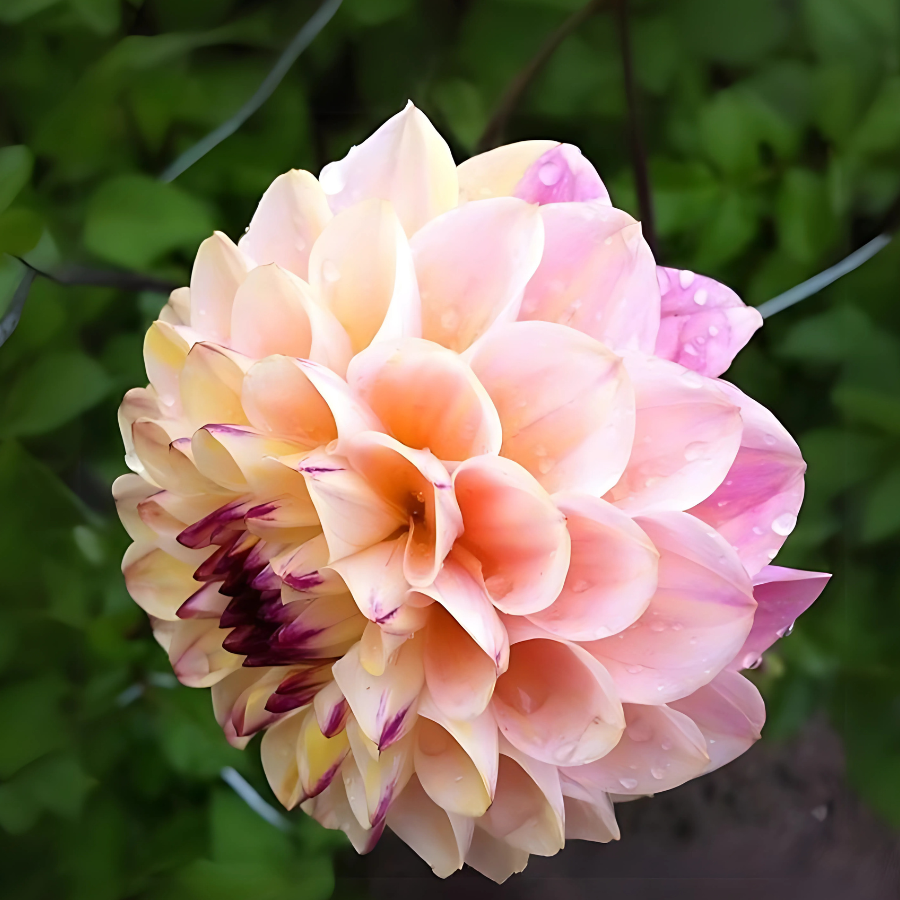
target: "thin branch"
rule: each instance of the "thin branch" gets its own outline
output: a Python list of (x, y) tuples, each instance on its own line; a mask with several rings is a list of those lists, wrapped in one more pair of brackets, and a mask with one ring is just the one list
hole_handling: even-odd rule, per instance
[(116, 289), (137, 292), (146, 291), (168, 295), (180, 285), (168, 280), (133, 272), (112, 270), (95, 269), (72, 264), (67, 264), (49, 273), (38, 269), (20, 257), (15, 257), (38, 275), (59, 284)]
[(480, 138), (477, 147), (477, 152), (483, 152), (499, 145), (505, 133), (507, 122), (527, 89), (566, 38), (575, 31), (604, 5), (607, 0), (590, 0), (583, 7), (571, 15), (547, 38), (533, 57), (508, 85), (496, 107), (492, 116)]
[(2, 346), (15, 330), (18, 324), (36, 274), (33, 269), (28, 268), (16, 289), (11, 304), (0, 320), (0, 346)]
[(266, 102), (281, 82), (288, 71), (300, 55), (318, 35), (341, 6), (342, 0), (325, 0), (295, 36), (279, 58), (272, 69), (249, 100), (230, 118), (179, 156), (158, 178), (163, 182), (171, 182), (239, 128), (244, 122)]
[(618, 0), (616, 12), (619, 26), (621, 53), (628, 115), (632, 162), (633, 166), (643, 235), (655, 257), (658, 259), (658, 249), (655, 226), (655, 219), (646, 150), (638, 111), (628, 11), (628, 0)]

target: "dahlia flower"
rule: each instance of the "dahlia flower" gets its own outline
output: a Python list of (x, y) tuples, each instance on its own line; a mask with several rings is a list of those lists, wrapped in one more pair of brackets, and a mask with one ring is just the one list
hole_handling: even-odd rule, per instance
[(200, 244), (188, 288), (177, 289), (145, 337), (148, 386), (128, 392), (119, 412), (130, 469), (113, 488), (123, 521), (134, 541), (122, 562), (127, 585), (184, 685), (212, 688), (213, 710), (230, 743), (241, 748), (260, 730), (262, 762), (276, 798), (347, 834), (359, 852), (368, 852), (388, 826), (443, 877), (468, 864), (498, 882), (523, 869), (530, 854), (554, 855), (569, 837), (604, 842), (618, 838), (613, 803), (666, 790), (729, 762), (759, 738), (765, 708), (756, 687), (742, 675), (818, 595), (829, 576), (770, 565), (797, 520), (805, 466), (795, 442), (770, 412), (719, 377), (762, 320), (729, 289), (699, 274), (657, 267), (637, 221), (612, 206), (598, 174), (575, 147), (550, 141), (517, 142), (455, 165), (448, 147), (422, 112), (410, 105), (319, 175), (292, 170), (272, 182), (238, 245), (219, 232)]

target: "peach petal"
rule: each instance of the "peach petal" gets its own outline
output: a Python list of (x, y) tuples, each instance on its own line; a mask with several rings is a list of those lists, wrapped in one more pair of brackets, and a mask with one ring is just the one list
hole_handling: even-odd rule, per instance
[(581, 765), (599, 758), (614, 748), (625, 726), (614, 682), (607, 671), (579, 647), (550, 640), (530, 640), (517, 643), (511, 648), (509, 669), (498, 679), (492, 705), (501, 732), (511, 744), (534, 759), (553, 765)]
[(656, 590), (659, 554), (647, 535), (630, 517), (603, 499), (573, 495), (556, 495), (556, 504), (566, 517), (566, 524), (571, 540), (571, 559), (563, 589), (555, 601), (546, 609), (530, 616), (531, 620), (553, 634), (573, 641), (592, 641), (621, 632), (639, 618), (647, 608)]
[(180, 398), (186, 419), (196, 428), (212, 423), (244, 425), (249, 424), (241, 403), (241, 390), (245, 372), (250, 363), (248, 359), (225, 348), (209, 343), (197, 343), (189, 350), (180, 377)]
[(331, 737), (324, 736), (320, 730), (314, 709), (309, 709), (301, 713), (302, 719), (298, 734), (297, 750), (299, 779), (305, 799), (317, 796), (330, 785), (335, 778), (340, 779), (341, 766), (351, 750), (346, 730)]
[[(620, 839), (620, 832), (615, 817), (614, 807), (607, 793), (595, 792), (597, 799), (585, 800), (564, 796), (565, 819), (565, 840), (579, 839), (602, 843)], [(565, 795), (566, 788), (564, 784), (563, 789)]]
[(666, 706), (646, 706), (625, 703), (624, 707), (626, 728), (620, 742), (603, 758), (584, 766), (560, 769), (564, 781), (571, 780), (592, 792), (598, 791), (629, 796), (637, 796), (656, 793), (676, 787), (701, 774), (709, 763), (705, 738), (689, 717)]
[(751, 627), (756, 607), (749, 578), (734, 550), (722, 538), (697, 519), (685, 513), (667, 512), (639, 518), (637, 522), (659, 550), (658, 588), (645, 613), (632, 626), (617, 635), (584, 645), (612, 673), (623, 702), (652, 704), (667, 703), (685, 696), (707, 683), (732, 660), (745, 641)]
[(181, 287), (172, 291), (167, 302), (160, 312), (159, 319), (172, 326), (190, 326), (190, 289), (186, 287)]
[(615, 351), (636, 350), (651, 354), (655, 348), (660, 318), (660, 295), (653, 256), (642, 234), (640, 224), (626, 213), (611, 207), (601, 199), (587, 202), (551, 204), (540, 208), (545, 230), (545, 246), (540, 265), (526, 288), (519, 318), (523, 320), (537, 319), (567, 325), (596, 338)]
[(472, 201), (504, 196), (512, 196), (523, 177), (536, 160), (559, 145), (555, 140), (530, 140), (504, 145), (472, 157), (457, 166), (459, 182), (459, 205)]
[(421, 335), (421, 310), (416, 277), (409, 245), (398, 218), (391, 204), (383, 200), (370, 199), (341, 212), (325, 228), (313, 248), (309, 265), (309, 282), (320, 302), (341, 324), (349, 336), (353, 353), (358, 352), (376, 340)]
[(191, 687), (209, 687), (242, 665), (243, 658), (224, 649), (223, 642), (230, 632), (219, 627), (219, 622), (214, 619), (193, 619), (179, 622), (175, 629), (168, 649), (170, 662), (176, 676), (182, 684)]
[(719, 388), (740, 408), (743, 426), (739, 449), (732, 465), (714, 491), (688, 511), (716, 529), (737, 551), (750, 574), (756, 574), (773, 559), (795, 526), (804, 493), (804, 474), (806, 466), (796, 442), (770, 412), (727, 382), (717, 381)]
[(490, 398), (468, 365), (456, 354), (436, 344), (418, 338), (408, 338), (391, 341), (383, 341), (368, 348), (354, 358), (348, 372), (348, 381), (352, 389), (374, 412), (385, 425), (390, 434), (404, 444), (415, 449), (428, 449), (439, 459), (457, 461), (486, 453), (497, 454), (501, 443), (501, 424)]
[(530, 203), (544, 204), (568, 202), (598, 201), (610, 204), (609, 194), (592, 164), (584, 158), (579, 148), (569, 144), (560, 144), (546, 151), (530, 165), (516, 186), (514, 195)]
[(481, 456), (465, 461), (454, 470), (453, 482), (464, 525), (458, 544), (475, 556), (482, 566), (484, 582), (495, 606), (502, 611), (517, 615), (533, 613), (548, 607), (559, 594), (563, 586), (570, 559), (570, 539), (565, 524), (565, 517), (555, 506), (547, 493), (519, 463), (500, 457)]
[(450, 149), (425, 115), (409, 101), (405, 109), (388, 120), (361, 145), (353, 147), (344, 159), (324, 166), (319, 179), (332, 210), (337, 213), (368, 198), (378, 198), (392, 202), (407, 234), (411, 235), (436, 216), (456, 206), (458, 197), (458, 180)]
[(343, 780), (335, 778), (323, 792), (314, 798), (307, 799), (301, 803), (301, 808), (324, 827), (333, 830), (341, 830), (346, 834), (357, 853), (366, 854), (372, 851), (383, 833), (384, 827), (383, 822), (374, 828), (362, 828), (351, 810)]
[(622, 477), (605, 498), (632, 515), (658, 510), (686, 510), (710, 496), (723, 481), (738, 452), (743, 427), (740, 409), (721, 388), (719, 383), (665, 360), (631, 354), (624, 360), (636, 393), (636, 425), (632, 453)]
[(147, 544), (153, 542), (156, 534), (142, 519), (138, 510), (139, 504), (144, 500), (159, 492), (159, 488), (137, 474), (130, 473), (117, 477), (112, 486), (112, 493), (120, 520), (127, 533), (133, 541)]
[(631, 451), (634, 429), (634, 392), (622, 361), (595, 339), (565, 326), (543, 322), (519, 322), (493, 327), (471, 351), (471, 367), (496, 407), (502, 426), (502, 455), (522, 464), (549, 492), (576, 490), (601, 496), (616, 483), (625, 469)]
[(145, 337), (143, 348), (144, 361), (148, 379), (162, 402), (176, 415), (181, 413), (179, 384), (181, 371), (184, 367), (190, 347), (188, 343), (173, 326), (161, 321), (156, 321), (149, 328)]
[(513, 320), (517, 315), (523, 290), (538, 266), (543, 246), (543, 227), (537, 208), (513, 197), (501, 197), (459, 207), (435, 219), (414, 236), (411, 245), (422, 305), (422, 336), (457, 352), (465, 350), (497, 320)]
[(484, 829), (475, 825), (471, 845), (466, 855), (465, 863), (486, 877), (498, 884), (502, 884), (512, 875), (522, 872), (527, 865), (530, 856), (529, 852), (510, 845), (505, 840), (496, 838)]
[(349, 706), (343, 694), (335, 681), (331, 681), (316, 694), (313, 704), (320, 732), (327, 737), (332, 737), (344, 730), (349, 716)]
[(177, 609), (197, 590), (198, 584), (193, 578), (193, 573), (207, 553), (197, 553), (193, 562), (186, 562), (176, 558), (162, 550), (135, 543), (130, 546), (122, 561), (122, 569), (128, 591), (135, 602), (149, 614), (159, 619), (177, 621)]
[(298, 756), (299, 735), (303, 722), (303, 713), (297, 712), (285, 718), (265, 731), (260, 747), (261, 761), (268, 783), (279, 802), (288, 810), (293, 809), (304, 797), (299, 771)]
[(274, 263), (303, 279), (307, 278), (310, 251), (315, 241), (332, 216), (326, 197), (317, 179), (307, 171), (293, 169), (277, 177), (265, 192), (252, 218), (247, 232), (238, 243), (239, 248), (259, 266)]
[(322, 533), (298, 546), (290, 546), (285, 550), (273, 556), (270, 562), (273, 571), (283, 583), (294, 590), (303, 594), (318, 595), (346, 594), (347, 588), (343, 581), (328, 564), (329, 552), (327, 541)]
[(253, 266), (252, 262), (224, 233), (216, 231), (214, 235), (201, 243), (196, 256), (191, 276), (190, 293), (190, 326), (209, 340), (227, 344), (230, 337), (232, 306), (237, 289)]

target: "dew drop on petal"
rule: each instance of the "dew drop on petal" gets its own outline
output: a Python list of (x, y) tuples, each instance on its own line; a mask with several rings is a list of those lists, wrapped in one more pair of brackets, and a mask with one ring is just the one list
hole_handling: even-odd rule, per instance
[(690, 343), (686, 343), (683, 348), (686, 353), (691, 356), (698, 356), (698, 352)]
[(650, 740), (653, 735), (653, 729), (643, 721), (639, 721), (629, 725), (626, 729), (627, 736), (633, 741), (637, 743), (642, 743)]
[(667, 751), (671, 750), (672, 746), (672, 742), (668, 739), (664, 739), (661, 743), (660, 747), (663, 751)]
[(442, 328), (446, 330), (453, 330), (458, 327), (460, 320), (459, 314), (454, 310), (451, 309), (444, 312), (441, 317), (440, 322)]
[(687, 445), (684, 452), (684, 456), (687, 461), (695, 461), (701, 458), (707, 449), (707, 444), (704, 442), (692, 442)]
[(330, 283), (333, 283), (339, 280), (341, 276), (340, 271), (336, 263), (332, 260), (326, 260), (323, 265), (322, 273), (325, 280)]
[(622, 786), (627, 790), (632, 790), (637, 787), (638, 783), (636, 779), (630, 778), (620, 778), (619, 781)]
[(767, 433), (764, 437), (764, 441), (767, 445), (772, 446), (776, 444), (776, 439), (774, 435)]
[(665, 777), (665, 772), (663, 769), (656, 767), (652, 767), (650, 771), (651, 776), (656, 780), (661, 780)]
[(714, 325), (710, 325), (708, 331), (709, 335), (713, 337), (717, 336), (719, 333), (719, 329)]
[(555, 185), (560, 179), (562, 175), (562, 169), (557, 163), (548, 162), (541, 166), (538, 172), (538, 177), (542, 184), (549, 187)]
[(765, 533), (763, 529), (758, 526), (754, 526), (752, 530), (752, 532), (756, 535), (760, 536), (764, 534)]
[(575, 593), (582, 593), (589, 589), (592, 583), (584, 580), (579, 580), (572, 585), (571, 590)]
[(652, 632), (658, 633), (662, 632), (666, 630), (666, 625), (662, 622), (655, 620), (650, 623), (649, 627)]
[(545, 475), (549, 473), (554, 465), (554, 461), (547, 459), (541, 459), (538, 464), (538, 469), (540, 473)]
[(636, 675), (643, 671), (643, 666), (635, 664), (626, 666), (626, 671), (630, 674)]
[(788, 536), (794, 529), (797, 522), (797, 516), (787, 513), (780, 516), (773, 521), (771, 527), (774, 532), (782, 536)]
[(696, 304), (701, 306), (705, 305), (708, 299), (708, 291), (705, 289), (699, 289), (695, 294), (693, 299)]
[(679, 273), (679, 284), (682, 289), (687, 289), (694, 281), (696, 276), (694, 272), (689, 270), (681, 270)]

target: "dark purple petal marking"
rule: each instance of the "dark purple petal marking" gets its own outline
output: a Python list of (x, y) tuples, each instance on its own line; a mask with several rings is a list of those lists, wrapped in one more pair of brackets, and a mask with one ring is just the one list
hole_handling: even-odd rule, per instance
[(386, 749), (402, 736), (404, 723), (411, 706), (411, 704), (398, 712), (389, 721), (383, 729), (379, 741), (378, 746), (379, 752)]
[(314, 466), (302, 467), (302, 466), (297, 470), (303, 473), (312, 475), (345, 471), (344, 467), (334, 467)]
[(322, 731), (323, 736), (327, 738), (331, 738), (342, 732), (349, 717), (349, 705), (345, 698), (343, 699), (333, 707)]
[(228, 602), (227, 598), (219, 593), (215, 582), (208, 582), (188, 598), (177, 610), (176, 614), (179, 619), (215, 619), (220, 618)]
[(315, 571), (299, 575), (293, 574), (286, 574), (283, 579), (284, 583), (290, 587), (298, 591), (310, 591), (314, 588), (324, 583), (324, 579), (319, 574), (317, 569)]
[(243, 531), (243, 520), (246, 513), (251, 507), (252, 501), (236, 500), (216, 510), (194, 524), (187, 527), (176, 538), (182, 545), (193, 549), (197, 549), (209, 546), (214, 543), (223, 543), (223, 539), (230, 539), (230, 533), (238, 530)]

